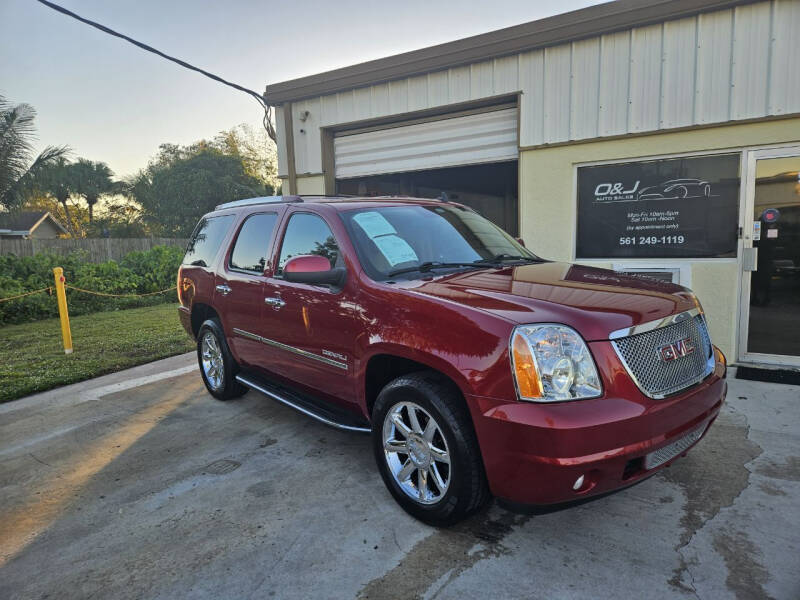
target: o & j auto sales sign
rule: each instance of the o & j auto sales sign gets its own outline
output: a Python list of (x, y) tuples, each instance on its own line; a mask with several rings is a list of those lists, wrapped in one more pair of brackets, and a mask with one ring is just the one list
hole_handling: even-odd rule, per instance
[(666, 258), (717, 257), (736, 256), (739, 185), (739, 154), (724, 154), (707, 156), (675, 158), (583, 167), (578, 167), (578, 183), (577, 258), (626, 258), (637, 257)]

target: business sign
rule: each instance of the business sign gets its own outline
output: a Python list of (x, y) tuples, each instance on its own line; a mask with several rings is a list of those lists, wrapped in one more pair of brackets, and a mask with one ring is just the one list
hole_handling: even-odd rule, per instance
[(578, 208), (576, 257), (581, 258), (690, 258), (731, 257), (736, 256), (738, 219), (739, 175), (739, 154), (726, 154), (582, 167), (578, 167)]

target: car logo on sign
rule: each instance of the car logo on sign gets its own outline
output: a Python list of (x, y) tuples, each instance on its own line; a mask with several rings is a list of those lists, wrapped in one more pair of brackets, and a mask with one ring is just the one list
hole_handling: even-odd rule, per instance
[(695, 346), (691, 338), (687, 337), (665, 345), (658, 348), (658, 354), (660, 359), (665, 362), (670, 362), (686, 356), (694, 352)]

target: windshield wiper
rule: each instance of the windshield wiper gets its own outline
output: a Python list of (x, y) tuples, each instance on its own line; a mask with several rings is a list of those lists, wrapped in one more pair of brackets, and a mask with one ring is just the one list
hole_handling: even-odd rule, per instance
[(397, 275), (414, 272), (428, 273), (433, 269), (439, 268), (480, 267), (495, 266), (507, 260), (523, 260), (531, 262), (542, 262), (542, 259), (517, 255), (513, 255), (504, 253), (496, 255), (491, 259), (481, 259), (470, 262), (449, 262), (427, 261), (421, 263), (413, 267), (409, 267), (395, 270), (388, 273), (387, 277), (391, 278)]
[(485, 266), (480, 262), (447, 262), (425, 261), (413, 267), (409, 267), (395, 270), (388, 273), (387, 277), (391, 278), (397, 275), (414, 272), (419, 272), (424, 273), (429, 272), (433, 269), (438, 268), (478, 267)]
[(481, 265), (492, 265), (502, 263), (503, 261), (518, 260), (524, 260), (530, 262), (542, 262), (542, 259), (540, 259), (533, 257), (518, 255), (513, 255), (505, 253), (495, 255), (492, 259), (481, 259), (476, 261), (472, 264)]

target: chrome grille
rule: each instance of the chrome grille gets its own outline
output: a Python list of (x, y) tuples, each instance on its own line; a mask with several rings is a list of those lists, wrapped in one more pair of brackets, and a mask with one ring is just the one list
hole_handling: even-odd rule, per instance
[[(643, 393), (652, 398), (662, 398), (681, 391), (705, 378), (713, 369), (714, 363), (712, 346), (704, 317), (699, 314), (673, 324), (642, 333), (613, 340), (612, 343), (629, 373)], [(695, 351), (671, 361), (664, 361), (659, 350), (664, 346), (687, 338), (691, 339)]]
[(645, 456), (644, 465), (644, 469), (647, 470), (654, 468), (663, 464), (682, 453), (699, 440), (705, 430), (705, 426), (701, 426), (675, 441)]

